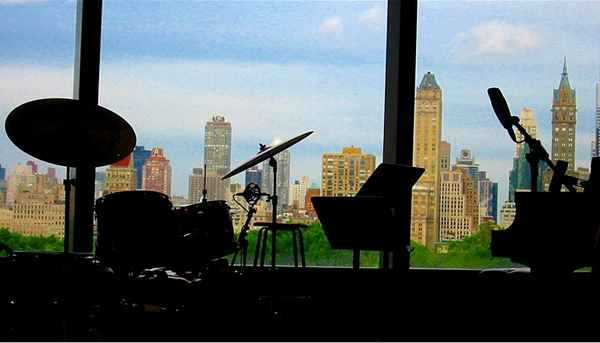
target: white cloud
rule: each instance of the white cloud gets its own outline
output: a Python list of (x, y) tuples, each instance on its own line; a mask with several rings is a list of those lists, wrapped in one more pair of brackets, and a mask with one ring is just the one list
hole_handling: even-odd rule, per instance
[(538, 33), (532, 25), (512, 25), (500, 20), (494, 20), (489, 22), (484, 22), (468, 31), (457, 34), (454, 38), (453, 43), (456, 56), (463, 59), (468, 59), (476, 57), (485, 57), (501, 55), (517, 55), (532, 51), (542, 46), (543, 42), (542, 35)]
[(376, 6), (371, 9), (364, 12), (359, 15), (359, 22), (365, 25), (373, 28), (377, 28), (382, 25), (385, 17), (385, 13), (383, 8), (379, 6)]
[(320, 26), (319, 31), (320, 32), (326, 34), (328, 34), (338, 36), (342, 34), (343, 33), (343, 29), (344, 23), (342, 18), (340, 17), (333, 17), (324, 21), (322, 25)]

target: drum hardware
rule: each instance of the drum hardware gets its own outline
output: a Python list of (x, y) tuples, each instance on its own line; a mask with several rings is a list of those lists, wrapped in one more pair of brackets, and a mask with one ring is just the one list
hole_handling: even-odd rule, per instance
[[(27, 154), (44, 161), (67, 167), (67, 177), (64, 183), (65, 189), (65, 252), (69, 251), (70, 239), (69, 235), (70, 231), (70, 195), (71, 187), (75, 185), (75, 180), (70, 177), (70, 167), (97, 167), (111, 164), (119, 161), (128, 156), (135, 149), (136, 135), (130, 124), (117, 114), (101, 106), (89, 104), (79, 100), (62, 98), (45, 98), (31, 101), (18, 106), (10, 112), (5, 121), (5, 127), (7, 135), (14, 144)], [(81, 153), (82, 146), (86, 149), (85, 153)]]
[[(243, 192), (234, 194), (233, 199), (237, 203), (247, 212), (247, 218), (239, 234), (237, 239), (240, 245), (241, 255), (241, 265), (246, 267), (247, 251), (249, 244), (248, 240), (246, 238), (250, 229), (250, 224), (253, 214), (255, 214), (257, 210), (254, 206), (262, 196), (267, 196), (267, 202), (271, 199), (270, 195), (265, 193), (261, 193), (260, 187), (255, 183), (249, 183)], [(246, 201), (249, 205), (249, 209), (244, 208), (235, 198), (237, 196), (243, 196)], [(236, 251), (231, 262), (231, 266), (234, 266), (238, 252)]]
[(267, 146), (263, 144), (259, 144), (259, 153), (255, 156), (222, 177), (223, 180), (235, 175), (265, 160), (269, 159), (269, 165), (273, 171), (273, 193), (270, 197), (273, 209), (272, 212), (272, 253), (272, 269), (276, 268), (276, 230), (275, 225), (277, 217), (277, 209), (278, 201), (276, 193), (277, 185), (277, 162), (274, 157), (277, 154), (283, 151), (297, 143), (313, 133), (313, 131), (309, 131), (305, 133), (283, 142), (277, 145), (271, 146)]

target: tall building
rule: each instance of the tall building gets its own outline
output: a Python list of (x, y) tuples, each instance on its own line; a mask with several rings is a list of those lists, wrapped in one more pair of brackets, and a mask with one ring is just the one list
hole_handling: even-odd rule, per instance
[(204, 183), (204, 170), (201, 168), (193, 168), (192, 173), (189, 177), (188, 188), (188, 198), (190, 203), (193, 204), (201, 202), (203, 197)]
[(106, 174), (103, 195), (119, 192), (133, 190), (137, 190), (137, 171), (134, 166), (132, 154), (130, 154), (122, 160), (112, 164), (106, 168)]
[(227, 200), (227, 193), (229, 189), (230, 179), (221, 180), (231, 169), (231, 150), (232, 132), (231, 123), (227, 121), (225, 117), (220, 115), (214, 115), (210, 120), (206, 122), (205, 130), (204, 159), (207, 196), (206, 197), (208, 201), (219, 200)]
[(170, 164), (170, 160), (164, 156), (164, 149), (159, 147), (154, 147), (150, 156), (147, 160), (143, 168), (143, 172), (142, 189), (159, 192), (171, 196), (171, 188), (172, 168)]
[(439, 150), (440, 148), (440, 172), (445, 171), (451, 170), (451, 143), (450, 143), (446, 141), (442, 141), (441, 140)]
[(576, 116), (577, 107), (576, 96), (576, 90), (571, 87), (568, 77), (566, 58), (565, 56), (559, 89), (554, 89), (553, 95), (552, 116), (552, 149), (551, 158), (554, 163), (559, 160), (568, 162), (568, 172), (572, 172), (576, 169), (575, 162)]
[(413, 165), (417, 167), (425, 168), (425, 171), (413, 188), (412, 199), (411, 239), (434, 250), (439, 238), (438, 204), (441, 158), (442, 102), (442, 90), (438, 84), (434, 74), (428, 72), (423, 78), (416, 91), (415, 108), (414, 160)]
[(291, 205), (298, 209), (305, 209), (305, 199), (306, 195), (309, 185), (309, 180), (307, 176), (302, 176), (300, 180), (295, 180), (294, 184), (291, 187)]
[(479, 223), (479, 203), (478, 198), (477, 185), (466, 168), (459, 168), (458, 170), (452, 171), (445, 171), (441, 173), (440, 193), (439, 202), (440, 242), (459, 241), (477, 232)]
[(18, 191), (19, 185), (34, 184), (35, 182), (35, 176), (32, 165), (28, 164), (23, 165), (22, 164), (12, 165), (10, 173), (7, 176), (7, 184), (6, 203), (10, 205), (15, 201)]
[(0, 163), (0, 180), (6, 180), (6, 168), (3, 168)]
[(135, 146), (133, 153), (133, 159), (134, 167), (137, 172), (137, 180), (136, 189), (143, 189), (143, 168), (148, 158), (151, 156), (152, 152), (151, 150), (146, 150), (144, 146)]
[[(10, 231), (24, 235), (40, 235), (47, 236), (54, 235), (60, 238), (64, 238), (65, 220), (65, 193), (64, 186), (58, 182), (55, 176), (54, 168), (48, 168), (49, 172), (45, 174), (35, 173), (30, 183), (17, 183), (15, 199), (12, 203), (12, 221), (10, 224)], [(32, 167), (33, 168), (31, 164), (26, 167)]]
[(343, 147), (342, 153), (323, 153), (322, 160), (321, 188), (323, 196), (354, 196), (360, 189), (376, 168), (376, 159), (375, 155), (362, 153), (362, 148), (352, 146), (350, 147)]
[[(276, 182), (274, 183), (273, 169), (269, 164), (269, 158), (263, 162), (262, 173), (262, 189), (264, 193), (273, 194), (273, 186), (276, 185), (277, 205), (278, 203), (277, 213), (281, 213), (282, 210), (290, 205), (290, 193), (291, 153), (287, 149), (273, 156), (277, 163), (277, 169)], [(282, 142), (277, 138), (270, 146), (274, 146)], [(269, 202), (265, 208), (269, 209), (272, 207), (272, 202)]]

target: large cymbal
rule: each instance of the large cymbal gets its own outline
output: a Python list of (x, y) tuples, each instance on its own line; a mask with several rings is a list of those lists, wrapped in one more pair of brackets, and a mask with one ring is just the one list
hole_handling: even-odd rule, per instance
[(5, 121), (5, 128), (8, 136), (15, 145), (28, 154), (41, 160), (58, 165), (74, 167), (81, 166), (104, 166), (120, 161), (131, 153), (135, 147), (136, 137), (134, 130), (124, 119), (117, 114), (101, 106), (86, 104), (78, 100), (61, 98), (49, 98), (30, 101), (18, 106), (10, 112)]
[(300, 135), (276, 145), (264, 148), (256, 155), (252, 158), (222, 177), (223, 180), (228, 178), (248, 169), (249, 168), (285, 150), (308, 136), (313, 133), (313, 131), (309, 131)]

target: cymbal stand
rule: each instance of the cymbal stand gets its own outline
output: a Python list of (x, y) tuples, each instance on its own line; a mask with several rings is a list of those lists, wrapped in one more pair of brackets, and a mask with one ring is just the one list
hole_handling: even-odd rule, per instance
[(269, 156), (269, 164), (273, 171), (273, 188), (271, 197), (272, 205), (272, 224), (271, 222), (272, 227), (271, 229), (272, 235), (271, 239), (272, 243), (272, 269), (276, 269), (276, 226), (278, 198), (276, 194), (277, 190), (277, 162), (273, 156)]
[(67, 175), (65, 180), (63, 180), (63, 184), (65, 189), (65, 215), (64, 248), (64, 253), (67, 254), (70, 252), (71, 248), (70, 233), (71, 233), (70, 228), (70, 223), (71, 221), (70, 214), (71, 198), (70, 200), (71, 192), (71, 188), (76, 185), (76, 180), (70, 177), (70, 169), (67, 165), (66, 170)]
[[(247, 255), (247, 251), (249, 244), (248, 240), (246, 238), (250, 229), (250, 222), (253, 215), (257, 212), (256, 207), (255, 209), (251, 203), (249, 208), (246, 220), (239, 235), (237, 239), (240, 244), (241, 250), (241, 265), (246, 266)], [(235, 253), (232, 259), (231, 266), (235, 266), (234, 265), (239, 250), (235, 252)]]

